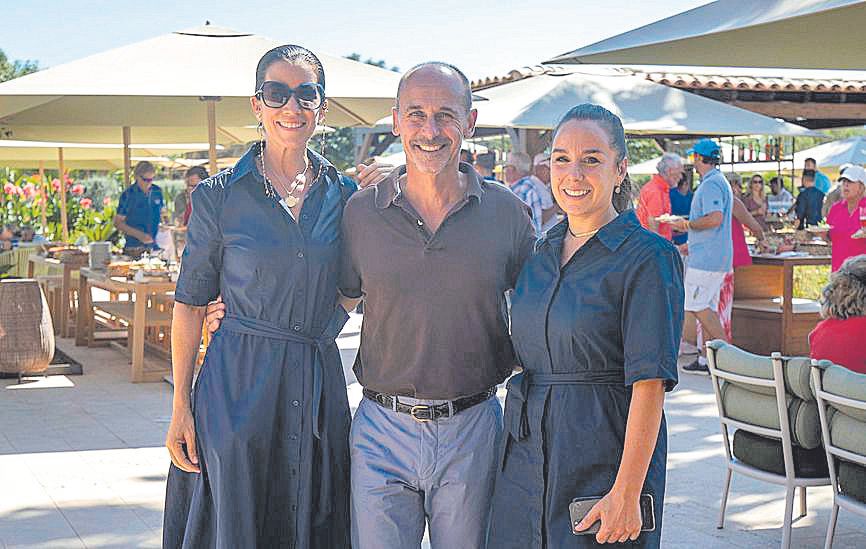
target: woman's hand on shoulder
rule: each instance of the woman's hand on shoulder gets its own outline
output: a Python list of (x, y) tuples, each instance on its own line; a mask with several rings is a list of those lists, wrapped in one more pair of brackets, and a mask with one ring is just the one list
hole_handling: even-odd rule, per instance
[(588, 528), (596, 522), (601, 521), (600, 527), (595, 540), (599, 543), (620, 543), (630, 540), (636, 540), (640, 534), (642, 525), (640, 509), (639, 496), (630, 496), (614, 489), (603, 497), (574, 529), (579, 532)]
[(377, 162), (373, 162), (368, 165), (361, 163), (356, 166), (356, 178), (361, 189), (372, 185), (376, 185), (386, 178), (389, 173), (394, 169), (394, 166)]

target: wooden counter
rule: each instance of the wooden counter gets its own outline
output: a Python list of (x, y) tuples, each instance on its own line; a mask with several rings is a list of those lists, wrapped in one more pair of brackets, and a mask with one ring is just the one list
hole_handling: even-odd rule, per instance
[(790, 257), (771, 255), (755, 255), (752, 265), (738, 268), (735, 273), (732, 318), (733, 344), (756, 354), (768, 355), (776, 351), (788, 356), (809, 356), (808, 334), (820, 320), (818, 303), (812, 300), (793, 297), (794, 269), (799, 266), (830, 265), (830, 256), (798, 256)]

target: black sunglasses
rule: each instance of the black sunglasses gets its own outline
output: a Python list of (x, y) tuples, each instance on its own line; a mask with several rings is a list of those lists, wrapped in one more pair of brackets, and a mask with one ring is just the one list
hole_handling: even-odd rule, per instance
[(274, 81), (265, 81), (255, 94), (268, 108), (280, 108), (286, 105), (292, 96), (294, 95), (299, 106), (304, 109), (309, 110), (315, 110), (321, 107), (325, 98), (324, 89), (320, 84), (313, 82), (303, 83), (294, 88), (280, 82)]

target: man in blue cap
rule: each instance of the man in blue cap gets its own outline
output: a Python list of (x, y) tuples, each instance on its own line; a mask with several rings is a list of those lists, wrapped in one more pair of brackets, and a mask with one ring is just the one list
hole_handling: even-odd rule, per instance
[[(720, 161), (720, 146), (710, 139), (700, 139), (688, 153), (694, 155), (694, 166), (701, 179), (692, 201), (689, 219), (674, 223), (674, 229), (683, 232), (688, 232), (688, 266), (685, 277), (685, 297), (686, 325), (694, 325), (694, 320), (700, 322), (705, 340), (726, 339), (726, 335), (718, 315), (719, 298), (726, 274), (732, 270), (733, 248), (731, 223), (732, 217), (733, 194), (730, 185), (718, 168)], [(700, 356), (693, 363), (683, 367), (684, 371), (692, 373), (709, 373), (704, 349), (700, 349)]]

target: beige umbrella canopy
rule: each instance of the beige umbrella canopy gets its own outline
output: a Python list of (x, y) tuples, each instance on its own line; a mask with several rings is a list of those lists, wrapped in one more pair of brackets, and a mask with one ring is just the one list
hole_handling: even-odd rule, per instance
[[(255, 137), (249, 98), (254, 93), (256, 63), (266, 51), (285, 42), (210, 25), (167, 34), (47, 69), (0, 84), (0, 138), (101, 142), (118, 141), (121, 127), (132, 129), (124, 132), (124, 142), (130, 142), (130, 133), (139, 142), (161, 142), (207, 141), (213, 144), (243, 142)], [(326, 119), (329, 126), (370, 125), (389, 112), (395, 97), (399, 74), (345, 58), (318, 54), (324, 66), (329, 109)]]
[(863, 30), (866, 26), (866, 0), (719, 0), (555, 57), (547, 63), (571, 63), (771, 67), (826, 69), (866, 69), (866, 42), (863, 38)]
[(626, 132), (633, 135), (706, 135), (727, 136), (756, 134), (794, 136), (823, 135), (801, 127), (650, 81), (639, 77), (613, 72), (594, 74), (563, 71), (535, 76), (479, 91), (487, 100), (476, 104), (479, 113), (477, 123), (479, 127), (546, 129), (554, 127), (560, 117), (571, 107), (583, 103), (597, 103), (612, 111), (622, 119)]
[[(159, 144), (137, 145), (130, 148), (114, 144), (96, 144), (36, 142), (0, 140), (0, 167), (24, 169), (39, 169), (41, 180), (45, 185), (44, 168), (57, 169), (62, 173), (67, 169), (81, 169), (112, 170), (127, 167), (129, 163), (128, 152), (146, 156), (133, 158), (133, 160), (170, 159), (152, 155), (159, 154), (180, 154), (207, 149), (209, 144)], [(68, 231), (66, 217), (66, 195), (65, 178), (61, 177), (60, 195), (62, 233), (64, 241), (68, 240)], [(45, 227), (45, 203), (42, 207), (42, 226)]]
[[(102, 144), (0, 140), (0, 167), (6, 167), (22, 169), (34, 169), (38, 168), (59, 169), (59, 150), (63, 149), (64, 168), (69, 169), (115, 170), (123, 168), (123, 146), (116, 144)], [(150, 160), (208, 149), (208, 143), (180, 143), (178, 144), (138, 144), (130, 147), (132, 161)]]

